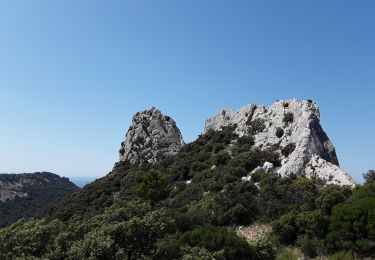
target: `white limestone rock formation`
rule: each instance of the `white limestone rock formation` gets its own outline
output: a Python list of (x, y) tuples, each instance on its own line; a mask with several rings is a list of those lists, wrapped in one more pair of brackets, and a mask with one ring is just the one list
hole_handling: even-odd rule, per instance
[(274, 168), (274, 165), (273, 164), (269, 162), (265, 162), (263, 166), (259, 166), (252, 171), (252, 173), (269, 173), (273, 172)]
[(305, 175), (310, 178), (313, 177), (317, 177), (322, 180), (327, 184), (346, 185), (353, 186), (355, 183), (353, 179), (338, 166), (328, 162), (316, 155), (314, 155), (311, 159), (306, 166), (305, 171)]
[(121, 143), (120, 156), (120, 161), (128, 161), (131, 163), (141, 163), (146, 162), (151, 163), (155, 163), (168, 156), (176, 154), (184, 144), (182, 136), (173, 119), (167, 116), (165, 116), (157, 109), (153, 107), (153, 108), (138, 113), (133, 116), (133, 121), (126, 135), (125, 141)]
[(310, 177), (314, 176), (331, 183), (354, 186), (355, 182), (351, 177), (339, 168), (339, 164), (334, 147), (320, 125), (320, 113), (317, 104), (310, 100), (301, 101), (294, 99), (292, 100), (281, 100), (275, 103), (270, 107), (252, 104), (246, 106), (235, 112), (230, 109), (224, 109), (211, 118), (206, 121), (204, 133), (210, 129), (219, 130), (225, 126), (237, 124), (236, 131), (240, 136), (248, 134), (253, 134), (256, 147), (264, 148), (268, 146), (275, 148), (279, 151), (282, 159), (280, 167), (274, 170), (283, 176), (293, 173)]

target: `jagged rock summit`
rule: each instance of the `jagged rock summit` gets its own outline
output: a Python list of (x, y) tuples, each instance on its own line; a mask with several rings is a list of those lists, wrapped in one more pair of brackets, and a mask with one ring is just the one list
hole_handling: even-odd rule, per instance
[(120, 161), (128, 161), (131, 163), (143, 163), (141, 162), (155, 163), (168, 156), (176, 154), (184, 144), (182, 136), (179, 129), (178, 129), (174, 120), (168, 116), (165, 116), (157, 109), (153, 107), (150, 109), (136, 113), (133, 117), (132, 123), (126, 135), (125, 141), (121, 143), (120, 154)]
[[(268, 161), (262, 166), (257, 168), (252, 172), (276, 172), (283, 176), (291, 174), (303, 175), (310, 178), (315, 177), (320, 179), (327, 184), (333, 184), (355, 186), (355, 181), (345, 172), (340, 168), (338, 159), (334, 147), (320, 124), (320, 116), (319, 107), (311, 100), (294, 100), (280, 100), (269, 107), (253, 104), (248, 105), (235, 112), (230, 109), (224, 109), (211, 118), (206, 120), (204, 134), (211, 129), (219, 131), (225, 126), (236, 125), (235, 131), (239, 136), (250, 135), (254, 137), (254, 146), (263, 149), (272, 149), (280, 154), (281, 166), (275, 166)], [(176, 155), (184, 144), (180, 131), (177, 127), (175, 121), (169, 117), (164, 115), (155, 107), (133, 115), (133, 122), (126, 135), (125, 141), (121, 143), (120, 156), (120, 161), (128, 161), (132, 163), (156, 163), (168, 156)]]
[(292, 173), (309, 177), (316, 177), (328, 184), (334, 184), (355, 186), (354, 180), (340, 168), (334, 147), (320, 125), (320, 113), (317, 104), (310, 100), (301, 101), (294, 99), (292, 100), (281, 100), (275, 103), (270, 107), (252, 104), (246, 106), (235, 112), (230, 109), (224, 109), (211, 118), (206, 120), (204, 133), (210, 129), (219, 130), (225, 126), (232, 125), (236, 125), (236, 131), (240, 136), (248, 134), (254, 135), (255, 146), (263, 149), (267, 147), (271, 147), (279, 151), (282, 159), (281, 166), (271, 170), (270, 163), (254, 170), (257, 172), (262, 171), (267, 172), (274, 171), (284, 176)]

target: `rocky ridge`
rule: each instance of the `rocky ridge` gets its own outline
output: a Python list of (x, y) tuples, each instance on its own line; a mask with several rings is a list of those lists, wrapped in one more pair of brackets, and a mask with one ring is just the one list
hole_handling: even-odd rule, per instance
[(38, 172), (34, 173), (10, 174), (0, 174), (0, 228), (11, 224), (21, 219), (26, 219), (40, 216), (49, 206), (63, 200), (67, 196), (79, 190), (77, 186), (70, 182), (68, 178), (61, 177), (55, 174), (47, 172)]
[[(261, 167), (256, 168), (253, 172), (276, 172), (283, 176), (294, 174), (318, 178), (327, 184), (333, 184), (355, 186), (354, 180), (340, 168), (338, 159), (333, 145), (320, 125), (320, 113), (318, 105), (310, 100), (301, 101), (293, 98), (293, 100), (280, 100), (269, 107), (253, 104), (248, 105), (236, 111), (229, 109), (224, 109), (205, 122), (204, 134), (211, 129), (219, 131), (225, 126), (236, 125), (235, 131), (239, 136), (253, 135), (255, 146), (264, 149), (272, 149), (280, 153), (281, 167), (276, 167), (268, 161)], [(184, 144), (180, 131), (177, 127), (175, 121), (169, 117), (164, 115), (155, 107), (133, 115), (133, 122), (126, 135), (125, 141), (121, 143), (120, 156), (120, 161), (128, 161), (132, 163), (156, 163), (168, 156), (175, 155)]]
[(27, 197), (29, 195), (27, 191), (28, 191), (29, 187), (45, 185), (47, 183), (60, 186), (70, 186), (74, 188), (76, 186), (67, 179), (51, 173), (45, 172), (39, 172), (35, 173), (9, 174), (0, 174), (0, 202), (4, 202), (13, 200), (17, 198)]
[(155, 163), (168, 156), (176, 154), (184, 144), (184, 142), (180, 130), (178, 129), (174, 120), (168, 116), (164, 116), (159, 110), (153, 107), (153, 108), (137, 113), (133, 116), (132, 123), (126, 135), (125, 141), (121, 143), (121, 147), (119, 151), (120, 155), (120, 161), (128, 161), (131, 163), (141, 163), (146, 162), (151, 163)]
[(224, 109), (211, 118), (206, 120), (204, 133), (210, 129), (219, 130), (225, 126), (232, 125), (236, 125), (236, 131), (240, 136), (251, 134), (254, 138), (255, 146), (263, 149), (267, 147), (271, 147), (279, 151), (281, 156), (281, 167), (272, 169), (273, 165), (267, 162), (263, 167), (259, 167), (253, 171), (259, 172), (260, 171), (267, 172), (274, 171), (283, 176), (293, 173), (299, 175), (304, 175), (308, 177), (316, 177), (328, 184), (334, 184), (355, 186), (354, 180), (340, 168), (335, 149), (328, 137), (320, 125), (320, 114), (318, 105), (310, 100), (301, 101), (294, 99), (292, 100), (280, 100), (269, 107), (253, 104), (244, 107), (235, 112), (230, 109)]

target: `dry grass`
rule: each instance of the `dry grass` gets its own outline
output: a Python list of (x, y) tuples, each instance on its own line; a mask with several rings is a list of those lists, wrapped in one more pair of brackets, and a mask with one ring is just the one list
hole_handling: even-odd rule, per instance
[(250, 226), (242, 226), (237, 229), (237, 235), (243, 237), (248, 241), (253, 241), (265, 235), (270, 233), (272, 230), (272, 228), (270, 224), (254, 223), (256, 224), (254, 224)]

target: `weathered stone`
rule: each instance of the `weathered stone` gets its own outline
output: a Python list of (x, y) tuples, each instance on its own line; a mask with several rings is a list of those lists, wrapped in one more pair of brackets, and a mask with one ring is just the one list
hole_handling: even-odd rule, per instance
[(152, 108), (138, 113), (133, 116), (133, 122), (126, 135), (125, 141), (121, 144), (120, 155), (120, 161), (128, 161), (131, 163), (141, 163), (146, 162), (151, 163), (155, 163), (168, 156), (176, 154), (184, 144), (182, 136), (179, 129), (178, 129), (174, 120), (167, 116), (162, 115), (160, 111), (154, 107)]
[(309, 162), (307, 164), (305, 170), (305, 175), (310, 178), (312, 177), (321, 179), (325, 184), (329, 184), (344, 185), (354, 186), (355, 183), (353, 179), (341, 169), (338, 166), (328, 162), (316, 155), (313, 155)]
[[(299, 175), (313, 176), (324, 179), (328, 176), (332, 176), (331, 180), (338, 180), (334, 183), (349, 185), (353, 186), (355, 183), (351, 177), (339, 168), (339, 164), (334, 147), (320, 125), (320, 114), (318, 106), (313, 101), (301, 101), (295, 99), (291, 100), (281, 100), (275, 103), (270, 107), (258, 105), (248, 105), (235, 112), (230, 109), (222, 110), (213, 117), (207, 120), (205, 126), (205, 132), (210, 129), (219, 130), (225, 126), (237, 124), (236, 131), (240, 136), (250, 134), (254, 135), (255, 146), (262, 148), (267, 146), (278, 147), (282, 161), (280, 167), (274, 170), (283, 176), (293, 173)], [(313, 172), (306, 168), (313, 164), (315, 168)], [(264, 171), (261, 167), (255, 171)], [(312, 158), (315, 158), (312, 163)]]
[(274, 167), (274, 165), (273, 164), (269, 162), (265, 162), (263, 166), (259, 166), (252, 171), (252, 173), (269, 173), (273, 171)]

